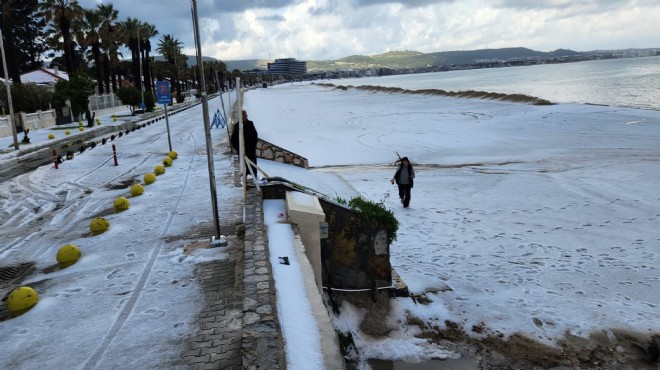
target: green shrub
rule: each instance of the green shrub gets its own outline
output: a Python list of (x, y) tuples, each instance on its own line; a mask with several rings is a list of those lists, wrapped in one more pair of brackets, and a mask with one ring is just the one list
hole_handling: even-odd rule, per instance
[(360, 197), (354, 197), (347, 202), (343, 199), (339, 198), (337, 199), (338, 203), (347, 205), (357, 214), (360, 227), (383, 227), (387, 229), (388, 243), (389, 244), (396, 240), (399, 223), (392, 211), (386, 208), (383, 201), (377, 203), (372, 201), (367, 200)]

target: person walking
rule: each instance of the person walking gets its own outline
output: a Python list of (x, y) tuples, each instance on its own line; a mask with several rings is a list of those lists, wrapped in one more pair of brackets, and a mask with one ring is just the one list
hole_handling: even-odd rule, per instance
[[(258, 134), (254, 124), (250, 119), (249, 121), (247, 112), (243, 109), (242, 113), (243, 129), (243, 136), (245, 148), (245, 156), (256, 165), (257, 161), (256, 150), (258, 139)], [(235, 123), (231, 136), (231, 146), (240, 153), (239, 132), (238, 123)], [(253, 176), (258, 176), (256, 167), (251, 165), (246, 160), (245, 165), (246, 176), (250, 176), (250, 166), (252, 169)]]
[(411, 196), (411, 190), (414, 184), (415, 172), (412, 165), (407, 157), (400, 158), (400, 163), (398, 168), (394, 176), (391, 180), (392, 184), (397, 184), (399, 192), (399, 197), (404, 208), (408, 208), (410, 202)]

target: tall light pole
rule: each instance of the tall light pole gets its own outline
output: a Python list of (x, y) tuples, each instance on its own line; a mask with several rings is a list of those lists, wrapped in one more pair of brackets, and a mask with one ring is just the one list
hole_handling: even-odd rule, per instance
[(19, 150), (16, 128), (14, 121), (14, 115), (13, 106), (10, 87), (9, 82), (7, 66), (5, 54), (2, 30), (0, 30), (0, 46), (3, 65), (4, 71), (5, 84), (7, 92), (7, 100), (9, 108), (9, 117), (8, 122), (11, 127), (14, 143), (15, 150)]
[(206, 147), (210, 186), (212, 207), (213, 211), (213, 219), (215, 230), (215, 240), (221, 240), (221, 236), (218, 215), (218, 209), (214, 168), (213, 150), (211, 138), (208, 103), (207, 98), (207, 93), (204, 70), (202, 58), (201, 45), (199, 31), (197, 9), (197, 4), (196, 0), (191, 0), (194, 32), (197, 54), (197, 61), (200, 77), (200, 94), (202, 103), (203, 117), (206, 141)]

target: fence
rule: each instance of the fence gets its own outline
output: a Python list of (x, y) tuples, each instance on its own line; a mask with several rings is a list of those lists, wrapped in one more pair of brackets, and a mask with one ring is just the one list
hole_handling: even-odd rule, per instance
[[(16, 132), (18, 133), (23, 132), (26, 128), (31, 130), (50, 127), (56, 124), (56, 110), (49, 110), (47, 111), (38, 111), (35, 113), (30, 113), (28, 114), (21, 112), (15, 115)], [(0, 116), (0, 137), (12, 136), (12, 130), (9, 121), (9, 115), (5, 116)]]
[(38, 111), (35, 113), (25, 113), (21, 112), (19, 113), (23, 130), (28, 129), (33, 129), (46, 128), (55, 125), (56, 121), (56, 110), (49, 110), (47, 111)]
[(123, 105), (119, 98), (115, 94), (109, 93), (111, 94), (99, 95), (93, 95), (89, 97), (89, 106), (91, 111), (95, 111), (97, 110), (111, 108)]

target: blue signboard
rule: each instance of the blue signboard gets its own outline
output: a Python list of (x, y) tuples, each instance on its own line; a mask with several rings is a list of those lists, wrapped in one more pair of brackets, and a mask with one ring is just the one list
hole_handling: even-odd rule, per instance
[(171, 101), (170, 89), (169, 82), (167, 81), (157, 81), (156, 84), (156, 90), (158, 102), (160, 104), (169, 104)]

